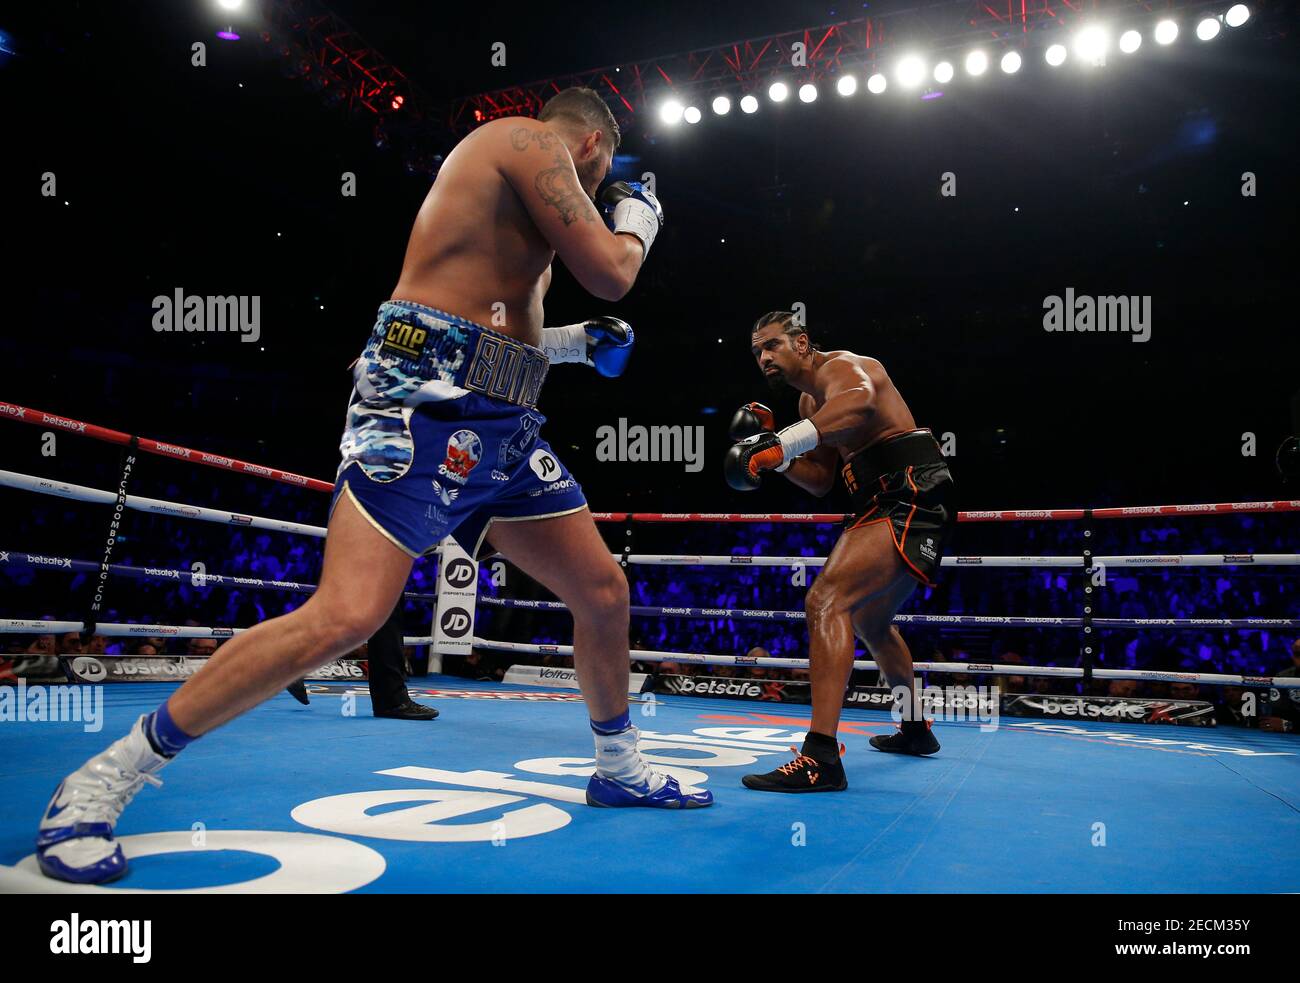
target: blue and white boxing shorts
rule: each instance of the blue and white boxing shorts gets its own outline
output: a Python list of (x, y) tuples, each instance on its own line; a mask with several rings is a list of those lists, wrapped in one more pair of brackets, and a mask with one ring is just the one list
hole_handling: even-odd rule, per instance
[(426, 554), (449, 534), (473, 557), (481, 556), (489, 526), (494, 522), (533, 519), (570, 514), (587, 507), (582, 489), (539, 433), (546, 418), (535, 409), (549, 363), (543, 351), (454, 315), (403, 300), (383, 303), (369, 340), (354, 368), (354, 386), (340, 448), (342, 456), (330, 511), (344, 494), (383, 535), (412, 557)]

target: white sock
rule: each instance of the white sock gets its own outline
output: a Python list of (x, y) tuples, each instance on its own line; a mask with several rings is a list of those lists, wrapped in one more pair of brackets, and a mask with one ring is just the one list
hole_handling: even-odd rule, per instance
[(646, 787), (651, 794), (666, 784), (666, 777), (649, 766), (640, 753), (638, 745), (638, 731), (634, 726), (624, 731), (610, 735), (593, 733), (596, 752), (596, 772), (600, 777), (612, 779), (624, 785), (637, 788)]

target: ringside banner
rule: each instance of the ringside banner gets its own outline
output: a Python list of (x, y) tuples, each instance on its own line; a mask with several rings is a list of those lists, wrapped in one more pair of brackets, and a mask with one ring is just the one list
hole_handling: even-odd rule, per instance
[[(578, 690), (579, 686), (576, 670), (570, 668), (520, 665), (511, 665), (501, 682), (507, 683), (533, 686), (537, 685)], [(649, 676), (641, 673), (630, 673), (628, 693), (640, 693), (645, 689)]]

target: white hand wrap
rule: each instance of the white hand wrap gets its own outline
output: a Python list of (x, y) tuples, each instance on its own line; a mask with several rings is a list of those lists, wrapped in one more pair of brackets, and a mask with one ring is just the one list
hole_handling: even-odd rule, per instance
[(619, 202), (612, 211), (613, 233), (627, 233), (635, 236), (642, 242), (646, 257), (659, 229), (660, 223), (654, 209), (645, 202), (633, 197), (628, 197)]
[(579, 363), (588, 365), (592, 364), (588, 357), (587, 336), (584, 323), (543, 329), (541, 345), (550, 363)]
[(795, 458), (817, 447), (820, 442), (820, 434), (810, 419), (804, 419), (778, 432), (777, 436), (781, 443), (784, 459), (783, 464), (775, 470), (784, 471), (792, 464)]

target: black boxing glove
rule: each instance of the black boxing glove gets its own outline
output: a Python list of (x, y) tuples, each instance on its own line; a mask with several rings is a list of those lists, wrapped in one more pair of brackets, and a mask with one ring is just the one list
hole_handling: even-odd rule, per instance
[(779, 437), (771, 431), (764, 431), (736, 443), (727, 451), (724, 461), (724, 475), (729, 486), (738, 491), (756, 490), (761, 484), (761, 471), (778, 468), (785, 460)]
[(769, 407), (757, 402), (750, 402), (739, 408), (733, 416), (729, 428), (729, 436), (735, 442), (762, 432), (775, 430), (774, 416)]
[(819, 445), (821, 436), (810, 419), (803, 419), (777, 433), (764, 431), (739, 441), (729, 449), (724, 460), (724, 474), (729, 485), (736, 490), (755, 490), (761, 485), (760, 473), (765, 470), (785, 471), (796, 458)]

